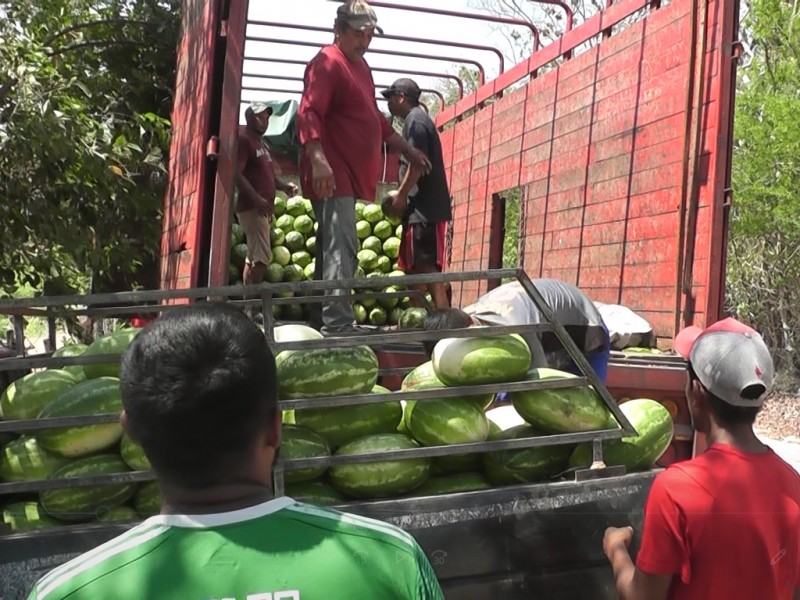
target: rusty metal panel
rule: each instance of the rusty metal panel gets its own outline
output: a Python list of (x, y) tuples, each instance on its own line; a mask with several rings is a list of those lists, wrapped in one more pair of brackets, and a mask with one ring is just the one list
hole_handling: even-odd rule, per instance
[(161, 259), (161, 289), (182, 289), (196, 286), (200, 261), (198, 254), (202, 223), (199, 217), (205, 193), (203, 184), (208, 166), (205, 159), (207, 142), (210, 132), (213, 59), (219, 23), (218, 1), (186, 0), (182, 3), (182, 34), (177, 53), (177, 70), (175, 94), (171, 118), (173, 126), (170, 149), (169, 184), (164, 203), (164, 217)]

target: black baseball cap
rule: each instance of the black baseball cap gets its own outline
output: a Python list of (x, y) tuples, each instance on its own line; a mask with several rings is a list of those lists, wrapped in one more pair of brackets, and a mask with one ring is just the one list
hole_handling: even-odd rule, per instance
[(402, 78), (397, 80), (388, 88), (382, 91), (381, 94), (387, 99), (393, 95), (399, 93), (401, 93), (416, 100), (420, 99), (421, 91), (418, 85), (414, 80), (407, 78)]

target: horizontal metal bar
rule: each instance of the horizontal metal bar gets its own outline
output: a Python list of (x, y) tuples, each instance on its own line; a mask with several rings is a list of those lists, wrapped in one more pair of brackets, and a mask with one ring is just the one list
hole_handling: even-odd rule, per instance
[(443, 398), (458, 398), (494, 394), (500, 392), (516, 392), (529, 390), (569, 388), (588, 385), (586, 377), (577, 377), (568, 379), (536, 380), (511, 382), (417, 390), (412, 389), (387, 393), (370, 393), (358, 395), (295, 399), (282, 399), (278, 401), (279, 408), (286, 409), (324, 408), (346, 406), (356, 406), (379, 403), (398, 399), (420, 401), (431, 401)]
[(17, 433), (64, 428), (81, 427), (90, 425), (103, 424), (118, 422), (120, 418), (120, 413), (102, 413), (104, 414), (57, 417), (42, 418), (18, 420), (0, 420), (0, 433), (8, 432)]
[[(183, 299), (189, 300), (216, 297), (251, 295), (259, 294), (266, 289), (271, 289), (275, 293), (290, 291), (309, 291), (342, 289), (348, 287), (380, 287), (383, 283), (373, 283), (378, 278), (354, 278), (340, 281), (314, 281), (270, 283), (170, 290), (151, 290), (82, 295), (45, 296), (34, 298), (20, 298), (0, 299), (0, 314), (5, 315), (7, 309), (21, 307), (33, 308), (38, 307), (60, 307), (66, 312), (65, 306), (74, 305), (112, 304), (117, 303), (124, 304)], [(449, 283), (509, 278), (517, 276), (521, 269), (491, 269), (474, 271), (421, 274), (392, 277), (392, 281), (408, 286), (441, 282)]]
[(284, 461), (284, 470), (294, 470), (315, 467), (349, 464), (359, 464), (416, 458), (429, 458), (477, 453), (497, 452), (508, 450), (520, 450), (530, 448), (577, 444), (583, 442), (590, 442), (596, 439), (604, 440), (617, 439), (619, 430), (608, 430), (547, 435), (535, 437), (448, 445), (423, 447), (356, 455), (336, 455)]
[(155, 473), (149, 471), (132, 471), (124, 473), (107, 474), (72, 478), (42, 480), (23, 482), (0, 483), (0, 496), (14, 494), (36, 492), (57, 489), (64, 489), (126, 483), (135, 483), (151, 481), (156, 479)]
[(393, 331), (389, 333), (369, 333), (361, 335), (351, 335), (340, 337), (327, 337), (322, 339), (280, 343), (267, 339), (274, 351), (345, 347), (362, 346), (367, 345), (372, 347), (391, 342), (397, 343), (431, 341), (449, 338), (463, 338), (494, 337), (514, 333), (521, 334), (552, 330), (553, 325), (545, 323), (531, 325), (497, 326), (472, 327), (463, 329), (431, 330), (414, 329)]
[(7, 370), (25, 369), (42, 367), (51, 368), (59, 368), (64, 366), (79, 365), (110, 364), (119, 364), (121, 355), (117, 354), (106, 354), (104, 355), (97, 355), (66, 357), (52, 357), (49, 355), (38, 355), (23, 357), (8, 357), (0, 359), (0, 372)]

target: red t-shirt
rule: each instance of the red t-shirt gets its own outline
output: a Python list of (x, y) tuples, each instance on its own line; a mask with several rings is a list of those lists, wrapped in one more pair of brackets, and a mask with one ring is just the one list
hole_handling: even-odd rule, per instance
[[(273, 206), (276, 193), (276, 189), (274, 165), (268, 149), (262, 139), (257, 135), (249, 130), (246, 125), (240, 125), (238, 143), (238, 169), (258, 193)], [(254, 209), (256, 205), (256, 200), (243, 190), (239, 189), (236, 212), (246, 212)]]
[[(393, 130), (389, 122), (380, 111), (375, 100), (375, 86), (371, 71), (365, 60), (350, 61), (335, 44), (324, 47), (308, 64), (304, 76), (304, 92), (299, 106), (296, 123), (299, 140), (303, 145), (313, 140), (320, 141), (335, 178), (334, 196), (348, 196), (373, 201), (376, 193), (376, 185), (381, 175), (382, 161), (381, 156), (382, 142), (392, 135)], [(306, 153), (302, 151), (300, 159), (300, 173), (303, 192), (309, 199), (317, 199), (313, 191), (311, 166)]]
[(747, 454), (727, 445), (715, 444), (702, 455), (690, 461), (673, 464), (656, 477), (646, 504), (642, 544), (637, 557), (637, 566), (644, 572), (657, 575), (674, 574), (670, 599), (733, 600), (791, 600), (796, 587), (800, 587), (800, 475), (771, 450), (761, 454)]

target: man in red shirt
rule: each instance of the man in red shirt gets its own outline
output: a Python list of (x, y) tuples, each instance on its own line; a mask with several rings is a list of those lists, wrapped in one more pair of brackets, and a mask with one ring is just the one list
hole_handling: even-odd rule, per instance
[(759, 335), (752, 329), (730, 317), (702, 331), (696, 327), (687, 328), (677, 335), (673, 347), (688, 360), (686, 393), (695, 428), (707, 437), (709, 448), (693, 460), (673, 464), (657, 476), (647, 499), (642, 543), (634, 566), (627, 548), (633, 536), (632, 527), (607, 529), (603, 548), (612, 566), (618, 594), (623, 599), (788, 600), (800, 598), (800, 475), (757, 438), (752, 426), (773, 380), (773, 365), (768, 349)]
[(280, 190), (290, 196), (297, 194), (297, 186), (293, 183), (283, 181), (276, 177), (274, 166), (268, 149), (262, 137), (268, 128), (272, 108), (264, 104), (255, 103), (247, 108), (245, 115), (246, 125), (239, 126), (237, 183), (238, 193), (236, 211), (237, 219), (244, 231), (248, 250), (243, 275), (244, 284), (259, 284), (263, 279), (265, 270), (271, 259), (270, 223), (274, 213), (274, 205), (276, 190)]
[[(380, 177), (382, 143), (400, 150), (412, 164), (420, 166), (426, 173), (430, 168), (430, 160), (395, 132), (377, 106), (374, 81), (369, 67), (364, 58), (375, 31), (381, 32), (373, 9), (364, 0), (350, 0), (338, 8), (334, 26), (335, 42), (323, 48), (307, 65), (304, 78), (304, 90), (296, 120), (299, 141), (304, 146), (300, 159), (301, 184), (304, 195), (311, 200), (318, 223), (316, 237), (315, 280), (333, 281), (354, 278), (358, 245), (355, 226), (355, 199), (375, 202), (377, 184)], [(315, 320), (324, 334), (357, 331), (351, 304), (345, 296), (349, 290), (325, 290), (328, 300)]]

